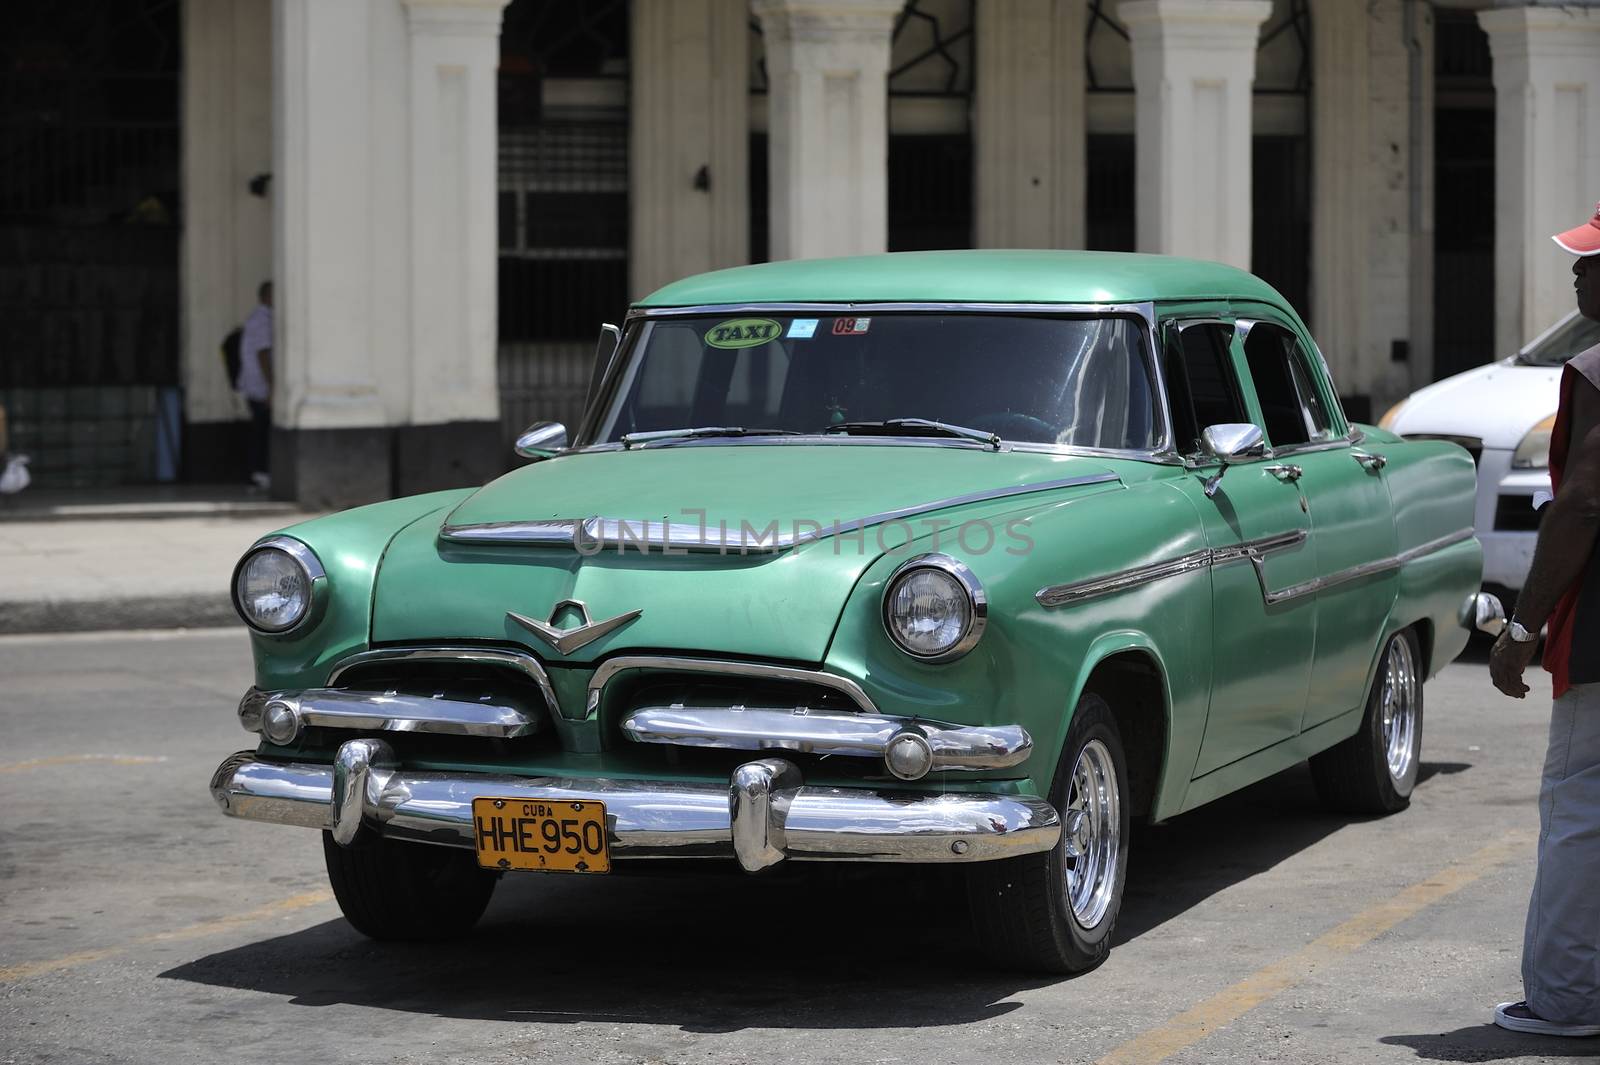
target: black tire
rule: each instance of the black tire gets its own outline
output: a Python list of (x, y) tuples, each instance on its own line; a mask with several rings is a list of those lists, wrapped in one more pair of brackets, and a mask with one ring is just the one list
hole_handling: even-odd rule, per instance
[[(1117, 724), (1105, 700), (1093, 693), (1085, 693), (1077, 706), (1048, 798), (1063, 816), (1063, 840), (1049, 852), (974, 865), (965, 871), (972, 922), (982, 949), (998, 964), (1013, 969), (1073, 974), (1090, 971), (1106, 959), (1121, 905), (1127, 864), (1130, 819), (1127, 765)], [(1116, 794), (1115, 812), (1107, 817), (1117, 825), (1116, 848), (1103, 909), (1087, 926), (1068, 903), (1068, 864), (1085, 860), (1066, 858), (1066, 822), (1075, 769), (1091, 742), (1099, 745), (1093, 757), (1107, 756)]]
[[(1422, 661), (1416, 633), (1407, 628), (1390, 638), (1379, 661), (1360, 726), (1353, 736), (1311, 758), (1310, 764), (1317, 791), (1325, 805), (1340, 812), (1370, 815), (1392, 814), (1407, 807), (1417, 780), (1423, 729)], [(1407, 749), (1403, 770), (1397, 774), (1391, 769), (1389, 739), (1399, 715), (1391, 703), (1391, 725), (1386, 729), (1384, 700), (1402, 696), (1396, 685), (1410, 689), (1405, 697), (1411, 699), (1409, 736), (1395, 746)]]
[(376, 940), (428, 941), (452, 938), (467, 932), (482, 915), (492, 895), (499, 874), (479, 868), (472, 852), (460, 849), (370, 837), (343, 848), (325, 831), (322, 836), (326, 867), (332, 889), (346, 920), (361, 933)]

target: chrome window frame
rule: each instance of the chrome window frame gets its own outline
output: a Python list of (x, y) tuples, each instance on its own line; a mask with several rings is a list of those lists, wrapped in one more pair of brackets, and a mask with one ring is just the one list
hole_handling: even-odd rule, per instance
[[(1155, 419), (1159, 432), (1155, 446), (1148, 449), (1093, 448), (1070, 445), (1004, 441), (1001, 451), (1130, 459), (1172, 465), (1185, 464), (1175, 450), (1167, 389), (1160, 358), (1157, 317), (1154, 301), (1106, 303), (1027, 303), (935, 301), (921, 302), (880, 302), (762, 302), (631, 308), (624, 320), (624, 343), (596, 396), (595, 408), (585, 414), (578, 439), (586, 441), (563, 454), (624, 450), (621, 442), (592, 443), (604, 410), (633, 363), (640, 323), (664, 318), (748, 314), (814, 314), (818, 316), (904, 314), (999, 314), (1052, 318), (1134, 317), (1143, 322), (1146, 370), (1154, 390)], [(978, 442), (940, 437), (865, 438), (818, 434), (802, 436), (674, 439), (633, 446), (632, 451), (661, 447), (710, 446), (814, 446), (820, 444), (860, 446), (924, 446), (994, 450)]]

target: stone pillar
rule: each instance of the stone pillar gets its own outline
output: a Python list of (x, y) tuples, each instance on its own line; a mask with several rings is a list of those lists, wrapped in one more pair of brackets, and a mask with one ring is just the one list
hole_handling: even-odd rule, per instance
[(1079, 248), (1085, 241), (1085, 129), (1084, 6), (1081, 0), (985, 0), (977, 5), (974, 124), (976, 243), (981, 247)]
[(1123, 0), (1117, 11), (1131, 35), (1136, 95), (1137, 183), (1137, 245), (1139, 250), (1217, 260), (1249, 269), (1251, 244), (1252, 85), (1260, 24), (1272, 13), (1271, 0)]
[(1312, 80), (1310, 129), (1312, 134), (1311, 201), (1312, 205), (1310, 327), (1342, 393), (1366, 393), (1364, 353), (1367, 338), (1369, 197), (1367, 187), (1371, 165), (1367, 155), (1370, 93), (1366, 7), (1343, 0), (1312, 0)]
[(497, 366), (497, 76), (501, 19), (506, 0), (404, 0), (408, 33), (410, 294), (405, 306), (410, 315), (411, 383), (408, 424), (397, 430), (395, 488), (402, 494), (483, 480), (504, 468), (504, 443), (500, 438)]
[[(1592, 213), (1600, 188), (1600, 8), (1527, 6), (1481, 11), (1478, 17), (1490, 40), (1496, 96), (1495, 224), (1496, 352), (1509, 354), (1572, 309), (1571, 258), (1548, 238)], [(1487, 219), (1444, 220), (1443, 224), (1489, 224)]]
[(752, 8), (763, 28), (769, 89), (770, 256), (773, 260), (883, 252), (887, 246), (887, 75), (894, 18), (903, 0), (753, 0)]
[(339, 506), (482, 480), (506, 466), (498, 438), (495, 366), (495, 174), (497, 149), (495, 75), (501, 0), (369, 1), (276, 0), (274, 24), (275, 363), (273, 493), (313, 506)]
[(746, 263), (749, 255), (749, 92), (748, 88), (749, 12), (747, 0), (636, 0), (631, 6), (630, 69), (631, 93), (630, 187), (631, 191), (630, 295), (639, 299), (667, 282), (686, 275)]
[(194, 481), (244, 480), (244, 407), (227, 378), (219, 350), (222, 339), (254, 307), (258, 285), (272, 274), (270, 183), (257, 196), (250, 191), (251, 180), (272, 170), (271, 0), (215, 0), (182, 5), (184, 39), (183, 118), (182, 355), (185, 413), (184, 479)]

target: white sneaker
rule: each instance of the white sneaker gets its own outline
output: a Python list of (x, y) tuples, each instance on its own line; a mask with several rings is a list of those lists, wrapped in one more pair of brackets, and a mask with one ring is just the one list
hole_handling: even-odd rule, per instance
[(1565, 1037), (1585, 1037), (1600, 1036), (1600, 1023), (1584, 1024), (1567, 1024), (1546, 1020), (1533, 1013), (1525, 1001), (1499, 1003), (1494, 1012), (1494, 1024), (1508, 1030), (1525, 1033)]
[(258, 488), (265, 491), (270, 489), (271, 481), (269, 474), (258, 471), (251, 473), (250, 478), (253, 484)]

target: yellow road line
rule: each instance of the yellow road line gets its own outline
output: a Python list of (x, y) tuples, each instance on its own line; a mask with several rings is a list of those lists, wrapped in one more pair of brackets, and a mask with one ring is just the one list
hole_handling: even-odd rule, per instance
[(201, 922), (182, 928), (145, 935), (118, 946), (80, 951), (53, 959), (22, 963), (0, 969), (0, 983), (12, 983), (35, 976), (101, 960), (124, 953), (139, 946), (199, 938), (251, 924), (324, 903), (332, 899), (331, 893), (325, 890), (315, 890), (283, 899), (249, 911)]
[(1294, 953), (1263, 968), (1168, 1021), (1111, 1050), (1096, 1065), (1150, 1065), (1198, 1043), (1212, 1033), (1320, 970), (1326, 968), (1405, 920), (1477, 880), (1515, 856), (1525, 856), (1532, 837), (1527, 833), (1513, 833), (1347, 920)]
[(153, 756), (102, 754), (82, 754), (46, 757), (15, 763), (0, 765), (0, 773), (19, 771), (52, 766), (91, 763), (119, 765), (137, 765), (163, 762), (167, 760), (165, 756)]

